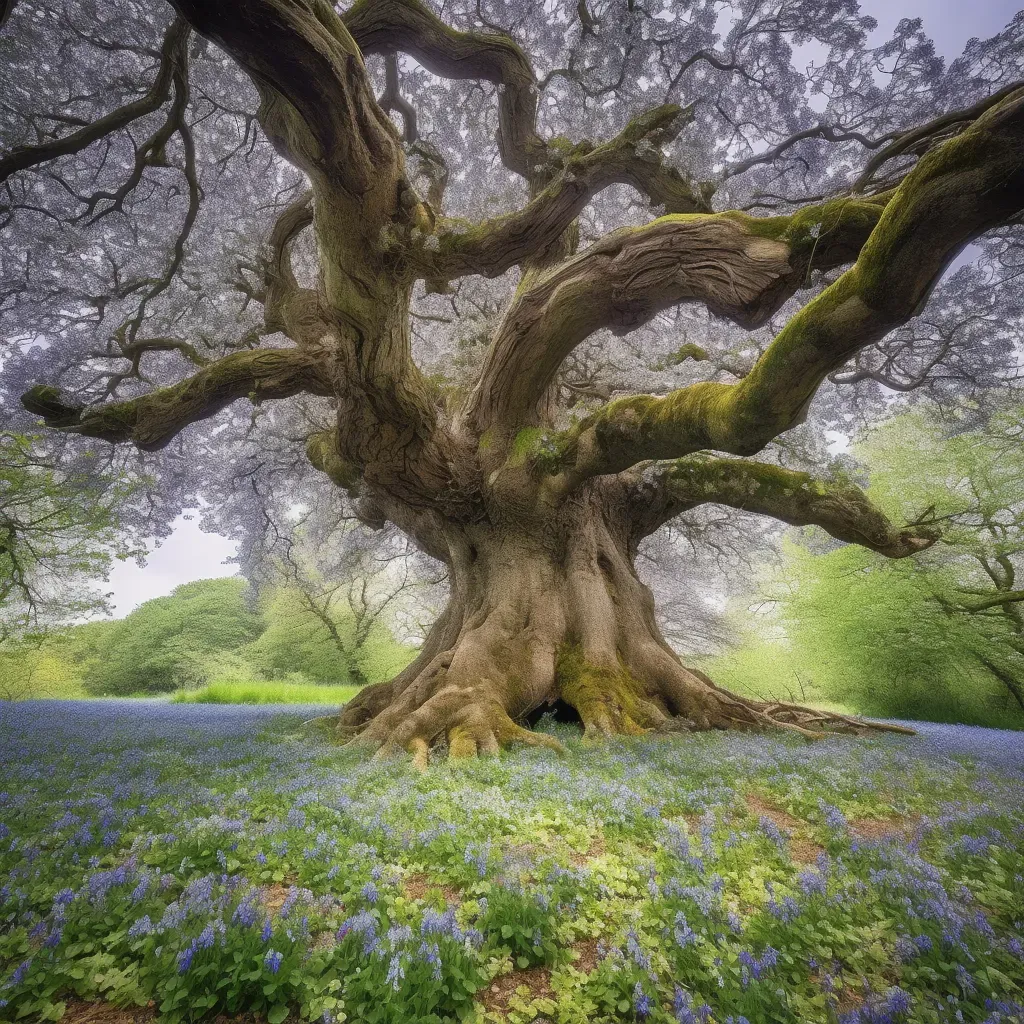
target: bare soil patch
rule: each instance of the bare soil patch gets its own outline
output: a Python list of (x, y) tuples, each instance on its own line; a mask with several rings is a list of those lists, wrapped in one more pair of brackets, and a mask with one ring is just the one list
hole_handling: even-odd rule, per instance
[(912, 835), (921, 817), (920, 815), (903, 816), (894, 814), (883, 818), (865, 818), (852, 820), (848, 822), (849, 831), (858, 838), (877, 841), (895, 836), (902, 837), (908, 837)]
[(106, 1002), (88, 1002), (75, 999), (66, 1001), (64, 1016), (60, 1019), (65, 1024), (148, 1024), (156, 1019), (156, 1010), (150, 1007), (140, 1007), (122, 1008)]
[(459, 905), (462, 901), (462, 892), (458, 888), (448, 885), (435, 882), (425, 873), (420, 872), (407, 875), (403, 880), (403, 891), (408, 898), (416, 900), (423, 899), (430, 890), (439, 890), (447, 903), (451, 905)]
[[(119, 1007), (107, 1002), (91, 1002), (69, 998), (65, 1003), (65, 1011), (60, 1024), (151, 1024), (159, 1019), (153, 1004), (145, 1007)], [(213, 1018), (211, 1024), (266, 1024), (266, 1017), (251, 1013), (242, 1013), (237, 1015), (219, 1014)], [(284, 1024), (288, 1024), (295, 1018), (289, 1017)]]
[(271, 916), (277, 915), (288, 897), (291, 890), (291, 886), (276, 883), (268, 885), (261, 886), (261, 902)]
[(551, 972), (547, 967), (537, 967), (514, 970), (508, 974), (495, 977), (487, 987), (480, 992), (479, 998), (486, 1012), (507, 1014), (511, 998), (515, 995), (518, 989), (523, 988), (528, 989), (528, 994), (524, 994), (524, 998), (531, 1000), (538, 998), (555, 998), (550, 985)]
[(598, 950), (598, 939), (586, 939), (574, 943), (570, 948), (577, 954), (573, 966), (584, 974), (589, 974), (594, 971), (601, 959)]
[(784, 810), (772, 804), (757, 794), (746, 794), (745, 802), (752, 813), (767, 818), (780, 828), (789, 832), (788, 847), (792, 861), (799, 863), (813, 863), (824, 850), (821, 845), (808, 838), (793, 834), (806, 827), (806, 823), (794, 817)]
[(571, 862), (577, 866), (585, 866), (588, 862), (604, 855), (607, 851), (606, 841), (603, 833), (598, 833), (592, 839), (587, 849), (583, 853), (575, 852), (571, 855)]

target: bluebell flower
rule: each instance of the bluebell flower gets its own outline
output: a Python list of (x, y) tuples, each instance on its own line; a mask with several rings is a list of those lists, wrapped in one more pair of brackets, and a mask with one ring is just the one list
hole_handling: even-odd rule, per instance
[(651, 1002), (649, 997), (644, 991), (640, 983), (636, 982), (633, 993), (633, 1005), (634, 1011), (638, 1019), (643, 1020), (647, 1018), (650, 1014)]
[(390, 984), (395, 991), (398, 991), (405, 974), (400, 954), (393, 954), (390, 960), (387, 975), (385, 980), (386, 984)]
[(773, 820), (766, 816), (761, 816), (759, 820), (759, 826), (761, 831), (781, 850), (787, 849), (787, 837)]
[(823, 799), (819, 797), (818, 802), (818, 806), (823, 815), (827, 827), (834, 831), (845, 831), (847, 824), (846, 818), (838, 808), (828, 803)]
[(272, 949), (267, 951), (264, 958), (264, 965), (272, 974), (276, 974), (280, 967), (283, 957), (282, 953)]
[(682, 911), (677, 911), (674, 924), (673, 933), (676, 942), (681, 948), (685, 948), (696, 943), (698, 939), (697, 935), (689, 925)]
[(192, 944), (180, 951), (177, 958), (177, 969), (179, 974), (185, 974), (190, 968), (194, 957), (195, 949)]
[(677, 985), (674, 990), (673, 1013), (678, 1024), (705, 1024), (711, 1012), (710, 1008), (705, 1002), (695, 1007), (691, 994)]
[(12, 987), (20, 984), (27, 975), (32, 963), (32, 957), (22, 961), (14, 971), (8, 984)]

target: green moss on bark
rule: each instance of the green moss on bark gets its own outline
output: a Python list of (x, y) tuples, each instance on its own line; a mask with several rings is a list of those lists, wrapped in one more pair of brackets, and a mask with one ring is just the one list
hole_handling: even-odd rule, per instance
[(578, 711), (585, 725), (601, 732), (613, 732), (628, 735), (640, 735), (653, 724), (651, 705), (645, 699), (642, 687), (622, 666), (615, 670), (597, 667), (588, 663), (580, 646), (567, 644), (559, 649), (556, 661), (556, 685), (560, 697)]

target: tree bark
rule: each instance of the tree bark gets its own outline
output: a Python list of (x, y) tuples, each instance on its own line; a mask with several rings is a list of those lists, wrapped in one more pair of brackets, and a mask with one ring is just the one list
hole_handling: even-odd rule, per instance
[(732, 728), (782, 727), (814, 738), (826, 731), (866, 729), (868, 723), (795, 706), (749, 700), (720, 689), (698, 670), (685, 667), (659, 631), (652, 592), (639, 579), (634, 568), (635, 540), (625, 508), (604, 489), (596, 487), (543, 519), (497, 527), (487, 524), (447, 529), (452, 587), (450, 602), (430, 634), (418, 659), (392, 681), (367, 687), (340, 712), (338, 733), (389, 751), (409, 750), (424, 764), (431, 746), (446, 746), (453, 757), (492, 753), (513, 741), (558, 746), (552, 738), (523, 728), (531, 713), (560, 701), (576, 710), (587, 737)]

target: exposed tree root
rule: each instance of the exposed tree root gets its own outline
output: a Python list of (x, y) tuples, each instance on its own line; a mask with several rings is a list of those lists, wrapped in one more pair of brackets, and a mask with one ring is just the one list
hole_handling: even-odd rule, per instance
[(381, 757), (407, 750), (424, 767), (435, 747), (454, 758), (491, 754), (516, 742), (559, 749), (556, 739), (524, 727), (529, 715), (559, 701), (577, 711), (586, 740), (718, 729), (783, 730), (813, 739), (836, 733), (911, 732), (905, 728), (878, 724), (784, 702), (752, 700), (721, 689), (703, 673), (683, 666), (658, 630), (652, 593), (637, 578), (628, 549), (598, 517), (586, 518), (557, 558), (548, 548), (522, 537), (477, 540), (465, 561), (456, 560), (453, 599), (429, 635), (419, 656), (396, 679), (364, 688), (338, 715), (338, 736), (376, 749)]
[(752, 700), (719, 688), (702, 673), (673, 661), (671, 670), (653, 685), (645, 685), (623, 666), (617, 670), (595, 667), (583, 660), (577, 648), (562, 647), (547, 698), (528, 706), (508, 696), (519, 693), (507, 676), (499, 681), (480, 680), (468, 686), (451, 681), (452, 652), (431, 660), (425, 671), (414, 675), (399, 688), (394, 681), (367, 688), (337, 716), (337, 734), (351, 742), (374, 747), (378, 758), (408, 751), (419, 768), (426, 768), (432, 749), (445, 750), (451, 759), (493, 754), (516, 743), (562, 749), (556, 738), (523, 726), (527, 713), (559, 699), (578, 711), (586, 740), (710, 730), (787, 731), (814, 740), (837, 734), (867, 735), (875, 731), (912, 735), (914, 730), (785, 702)]

